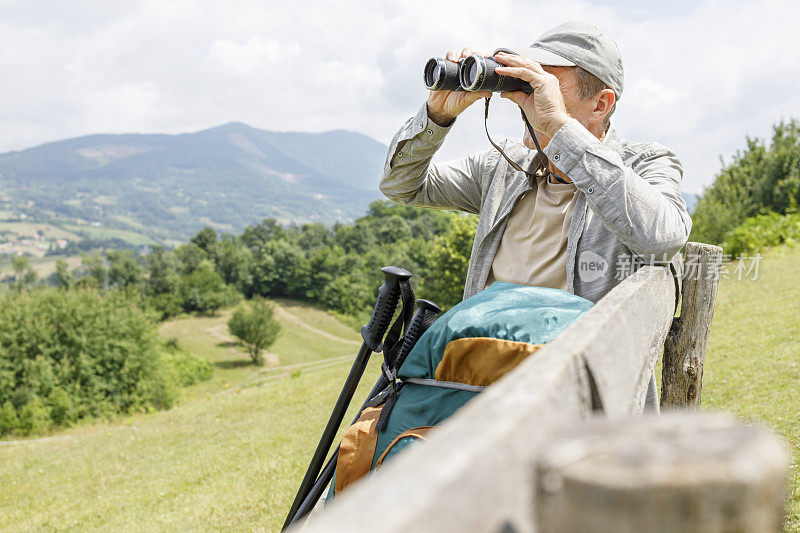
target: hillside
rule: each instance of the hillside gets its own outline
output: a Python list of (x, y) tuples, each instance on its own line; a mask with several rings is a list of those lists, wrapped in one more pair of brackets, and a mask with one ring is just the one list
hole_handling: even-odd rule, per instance
[(186, 238), (206, 225), (225, 231), (237, 231), (266, 217), (276, 218), (284, 223), (318, 221), (329, 223), (362, 215), (370, 201), (378, 198), (377, 177), (385, 156), (386, 146), (359, 133), (340, 130), (318, 133), (275, 132), (256, 129), (241, 123), (231, 123), (203, 131), (176, 135), (153, 134), (93, 135), (50, 143), (18, 152), (0, 154), (0, 209), (8, 220), (18, 218), (40, 221), (50, 219), (72, 221), (133, 230), (155, 238)]
[[(215, 363), (215, 377), (188, 391), (185, 405), (165, 412), (130, 417), (120, 422), (79, 427), (45, 439), (0, 446), (0, 530), (49, 528), (165, 530), (185, 529), (278, 530), (347, 371), (359, 336), (322, 311), (281, 300), (284, 333), (270, 350), (278, 357), (277, 365), (263, 377), (260, 388), (253, 367), (245, 364), (247, 357), (224, 339), (224, 317), (176, 319), (161, 326), (162, 336), (177, 337), (184, 346)], [(792, 455), (785, 530), (800, 531), (800, 490), (798, 469), (800, 413), (796, 407), (796, 392), (800, 386), (800, 285), (800, 249), (775, 250), (765, 255), (757, 281), (729, 279), (721, 281), (704, 376), (703, 404), (706, 409), (721, 409), (767, 425), (786, 438)], [(363, 398), (379, 368), (373, 363), (355, 396)], [(757, 319), (760, 327), (741, 327)]]
[[(33, 223), (54, 225), (86, 239), (103, 240), (117, 238), (133, 246), (158, 242), (174, 246), (208, 225), (222, 232), (236, 233), (264, 218), (275, 218), (284, 223), (349, 221), (364, 214), (370, 201), (381, 198), (376, 182), (388, 148), (367, 136), (343, 130), (315, 133), (277, 132), (260, 130), (241, 123), (232, 123), (198, 132), (175, 135), (153, 134), (93, 135), (45, 144), (22, 151), (0, 154), (0, 221), (13, 233), (22, 231)], [(685, 192), (684, 197), (691, 211), (698, 198)]]

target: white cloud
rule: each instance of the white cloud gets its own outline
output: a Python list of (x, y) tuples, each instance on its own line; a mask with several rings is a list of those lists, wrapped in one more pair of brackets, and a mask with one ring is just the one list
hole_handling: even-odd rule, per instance
[(254, 35), (247, 42), (241, 43), (229, 38), (215, 40), (211, 45), (209, 51), (209, 60), (228, 72), (232, 74), (243, 75), (253, 74), (257, 69), (272, 68), (279, 62), (287, 63), (294, 60), (302, 52), (300, 47), (295, 41), (284, 44), (276, 39), (266, 39), (260, 35)]
[[(744, 145), (745, 135), (766, 136), (776, 120), (800, 115), (800, 37), (800, 4), (786, 0), (679, 2), (644, 8), (632, 2), (565, 0), (558, 2), (499, 0), (490, 7), (483, 1), (436, 2), (413, 0), (400, 3), (348, 0), (333, 3), (309, 2), (135, 0), (66, 2), (32, 0), (0, 3), (0, 151), (18, 149), (51, 140), (96, 132), (151, 131), (178, 132), (196, 130), (235, 120), (266, 129), (318, 131), (340, 128), (362, 131), (386, 143), (398, 127), (425, 101), (420, 72), (427, 58), (467, 44), (487, 53), (499, 46), (531, 43), (539, 33), (566, 19), (588, 20), (604, 28), (619, 42), (626, 68), (627, 85), (614, 122), (621, 134), (633, 141), (657, 140), (674, 149), (685, 162), (685, 190), (698, 191), (718, 171), (720, 155), (728, 156)], [(488, 146), (482, 126), (482, 110), (476, 105), (461, 117), (438, 157), (455, 157)], [(494, 102), (490, 127), (496, 137), (522, 134), (517, 111), (507, 101)]]

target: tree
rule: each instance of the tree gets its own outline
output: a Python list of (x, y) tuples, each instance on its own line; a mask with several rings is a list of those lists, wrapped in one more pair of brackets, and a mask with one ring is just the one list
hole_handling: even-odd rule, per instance
[(74, 275), (69, 270), (67, 262), (61, 258), (56, 261), (56, 270), (54, 276), (56, 286), (60, 288), (68, 289), (75, 283)]
[(176, 291), (178, 282), (177, 265), (173, 255), (169, 253), (162, 247), (157, 246), (152, 249), (151, 253), (147, 255), (148, 279), (148, 288), (151, 295), (169, 294)]
[(447, 233), (436, 238), (433, 244), (430, 262), (426, 273), (424, 286), (426, 297), (436, 302), (444, 309), (450, 308), (462, 300), (464, 285), (476, 229), (477, 222), (475, 217), (459, 216), (452, 220), (450, 229)]
[(106, 252), (106, 256), (109, 262), (108, 277), (109, 284), (114, 287), (124, 288), (139, 285), (142, 279), (142, 269), (137, 261), (133, 251), (128, 250), (124, 251), (110, 250)]
[(732, 231), (750, 217), (771, 212), (782, 214), (797, 212), (800, 205), (800, 121), (795, 119), (788, 122), (782, 122), (774, 126), (770, 145), (759, 139), (747, 138), (745, 149), (737, 152), (732, 161), (723, 167), (711, 185), (705, 189), (693, 213), (693, 226), (690, 240), (721, 244)]
[(219, 309), (235, 301), (237, 297), (237, 293), (233, 287), (225, 284), (221, 277), (209, 260), (203, 260), (192, 273), (181, 276), (178, 288), (184, 310), (189, 312), (196, 311), (204, 313), (214, 313)]
[(282, 238), (286, 235), (286, 231), (277, 220), (269, 218), (270, 219), (264, 219), (258, 224), (253, 226), (249, 226), (245, 228), (242, 234), (241, 239), (244, 244), (250, 248), (254, 255), (257, 255), (259, 250), (263, 248), (266, 243), (278, 238)]
[(243, 304), (236, 309), (228, 322), (228, 327), (231, 334), (236, 337), (244, 344), (254, 363), (260, 366), (264, 363), (263, 356), (261, 352), (273, 344), (281, 330), (280, 326), (273, 316), (273, 306), (263, 299), (256, 296), (249, 305)]
[(250, 249), (241, 245), (236, 240), (225, 239), (220, 242), (217, 248), (216, 262), (218, 271), (226, 283), (236, 286), (239, 291), (248, 296), (252, 294), (253, 288), (253, 274), (254, 264), (253, 255)]
[(106, 270), (103, 259), (97, 251), (91, 255), (87, 254), (82, 256), (81, 261), (82, 266), (86, 271), (91, 284), (99, 288), (104, 288), (106, 283), (107, 270)]
[(26, 287), (34, 284), (38, 278), (38, 273), (31, 268), (29, 258), (26, 256), (22, 256), (16, 255), (12, 257), (12, 266), (14, 273), (14, 280), (12, 285), (15, 289), (20, 291)]
[(203, 249), (193, 243), (187, 243), (176, 248), (174, 252), (179, 262), (179, 272), (183, 275), (187, 275), (193, 273), (203, 261), (207, 259), (207, 255)]
[(196, 245), (205, 252), (210, 259), (215, 260), (217, 252), (217, 245), (218, 243), (216, 231), (212, 228), (207, 226), (196, 235), (190, 239), (192, 243)]

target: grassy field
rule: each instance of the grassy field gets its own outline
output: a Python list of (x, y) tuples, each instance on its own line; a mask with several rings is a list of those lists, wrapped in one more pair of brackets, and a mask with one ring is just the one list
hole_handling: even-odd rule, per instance
[[(29, 260), (31, 268), (36, 272), (40, 280), (45, 279), (55, 272), (56, 268), (56, 262), (60, 259), (66, 261), (68, 266), (71, 271), (81, 266), (82, 257), (78, 256), (65, 256), (60, 256), (31, 257)], [(0, 261), (0, 277), (9, 276), (14, 273), (12, 264), (10, 260)]]
[(64, 229), (68, 230), (86, 238), (101, 240), (112, 239), (117, 238), (136, 246), (151, 245), (158, 244), (152, 238), (143, 234), (132, 231), (101, 226), (97, 227), (89, 225), (77, 225), (63, 224)]
[(0, 238), (11, 240), (18, 238), (31, 237), (36, 235), (37, 231), (43, 231), (46, 239), (57, 239), (80, 240), (77, 234), (56, 225), (44, 223), (28, 222), (14, 222), (2, 221), (0, 224)]
[(760, 265), (758, 279), (754, 281), (731, 279), (721, 281), (704, 373), (703, 404), (705, 408), (730, 411), (747, 420), (760, 422), (773, 429), (786, 440), (792, 457), (789, 478), (786, 530), (800, 532), (800, 273), (800, 248), (775, 250), (765, 255)]
[[(269, 366), (260, 379), (245, 353), (229, 341), (224, 325), (228, 313), (208, 318), (180, 318), (161, 325), (162, 337), (176, 337), (182, 345), (216, 364), (213, 379), (187, 389), (182, 405), (169, 411), (130, 417), (116, 422), (75, 428), (47, 438), (21, 443), (0, 444), (0, 530), (85, 529), (117, 530), (278, 529), (344, 378), (360, 338), (354, 329), (311, 307), (283, 300), (276, 314), (285, 330), (270, 351)], [(763, 259), (758, 281), (722, 280), (704, 378), (703, 403), (706, 409), (722, 409), (773, 428), (787, 440), (792, 456), (786, 531), (800, 531), (800, 490), (798, 486), (798, 457), (800, 453), (800, 411), (796, 400), (800, 378), (800, 249), (771, 252)], [(374, 363), (356, 396), (363, 397), (378, 371)]]
[[(215, 317), (181, 318), (162, 324), (161, 336), (177, 338), (181, 344), (216, 364), (213, 379), (186, 389), (182, 406), (169, 411), (129, 417), (117, 422), (75, 428), (44, 439), (0, 445), (0, 530), (78, 529), (149, 530), (200, 529), (278, 529), (303, 472), (359, 344), (359, 334), (322, 312), (301, 304), (284, 301), (276, 314), (284, 330), (270, 350), (272, 356), (259, 384), (257, 369), (248, 363), (249, 356), (226, 337), (225, 323), (230, 310)], [(367, 378), (356, 395), (364, 397), (370, 385)], [(378, 374), (375, 363), (369, 370), (370, 377)]]

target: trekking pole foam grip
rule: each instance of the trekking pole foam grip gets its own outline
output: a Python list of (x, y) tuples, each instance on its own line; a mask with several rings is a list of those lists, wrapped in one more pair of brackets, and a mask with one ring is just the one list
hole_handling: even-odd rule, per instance
[(386, 266), (381, 269), (384, 275), (384, 282), (379, 288), (377, 300), (368, 324), (361, 328), (362, 337), (366, 345), (374, 352), (380, 352), (382, 348), (382, 339), (386, 332), (397, 307), (400, 297), (400, 281), (411, 279), (412, 273), (402, 268), (391, 266)]

